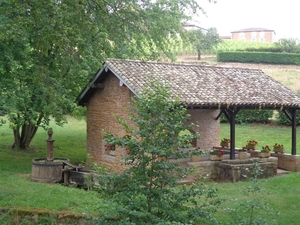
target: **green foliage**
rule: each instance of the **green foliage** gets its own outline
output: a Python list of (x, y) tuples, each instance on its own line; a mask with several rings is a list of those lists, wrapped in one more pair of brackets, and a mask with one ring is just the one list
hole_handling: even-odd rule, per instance
[[(32, 141), (32, 145), (30, 150), (26, 151), (12, 150), (9, 144), (13, 141), (13, 136), (10, 131), (8, 124), (4, 124), (0, 129), (0, 173), (4, 171), (8, 171), (18, 173), (22, 173), (29, 174), (31, 171), (31, 162), (33, 158), (45, 158), (47, 155), (47, 144), (45, 140), (48, 138), (47, 132), (41, 129), (42, 130), (37, 131), (36, 138)], [(68, 117), (68, 123), (63, 127), (56, 125), (53, 121), (49, 123), (53, 130), (54, 148), (54, 157), (68, 158), (72, 163), (77, 164), (85, 161), (86, 155), (86, 125), (85, 121), (79, 121), (69, 116)]]
[[(236, 136), (235, 145), (238, 148), (242, 148), (248, 140), (253, 139), (257, 141), (258, 143), (257, 149), (261, 149), (261, 147), (267, 145), (272, 146), (276, 143), (280, 143), (284, 145), (286, 154), (291, 154), (292, 143), (291, 142), (291, 127), (285, 126), (281, 126), (274, 124), (247, 124), (249, 125), (243, 124), (237, 124), (235, 128), (236, 132)], [(230, 127), (228, 123), (226, 124), (221, 124), (221, 130), (220, 137), (226, 137), (230, 136)], [(300, 137), (300, 128), (298, 125), (297, 132), (297, 141)], [(297, 149), (299, 149), (300, 147), (300, 142), (297, 142)], [(297, 150), (297, 154), (300, 152)]]
[[(151, 88), (144, 90), (138, 98), (134, 100), (134, 104), (130, 116), (132, 123), (128, 123), (120, 118), (119, 121), (127, 132), (128, 136), (120, 138), (116, 137), (113, 139), (111, 133), (106, 133), (105, 136), (109, 141), (114, 143), (119, 146), (125, 147), (130, 149), (130, 155), (124, 159), (129, 168), (122, 174), (113, 176), (109, 174), (109, 181), (102, 184), (100, 192), (112, 193), (112, 196), (107, 196), (113, 203), (116, 207), (113, 212), (106, 212), (109, 214), (98, 220), (104, 223), (103, 221), (108, 221), (112, 224), (112, 218), (122, 221), (121, 224), (165, 224), (177, 222), (179, 224), (188, 224), (196, 222), (215, 221), (210, 213), (216, 210), (216, 208), (220, 201), (216, 196), (216, 189), (212, 188), (200, 183), (189, 187), (183, 186), (177, 186), (179, 179), (184, 177), (190, 172), (185, 169), (181, 169), (177, 163), (167, 162), (170, 157), (182, 157), (183, 153), (177, 150), (179, 143), (178, 133), (191, 127), (183, 125), (188, 117), (185, 107), (179, 104), (178, 100), (170, 99), (170, 95), (169, 88), (156, 82), (152, 82)], [(185, 138), (192, 140), (196, 136), (192, 134), (185, 134)]]
[(299, 41), (298, 39), (290, 38), (285, 38), (281, 39), (277, 42), (274, 44), (282, 51), (280, 52), (293, 53), (300, 53), (300, 46)]
[(220, 62), (228, 62), (255, 63), (259, 63), (278, 64), (283, 64), (300, 65), (300, 54), (290, 53), (285, 53), (263, 52), (218, 52), (217, 55), (217, 61)]
[[(246, 199), (240, 200), (233, 199), (233, 206), (229, 210), (232, 216), (232, 221), (228, 224), (235, 224), (246, 225), (253, 224), (251, 225), (271, 224), (275, 225), (278, 224), (276, 220), (276, 212), (268, 206), (268, 203), (264, 200), (264, 196), (269, 194), (267, 190), (265, 190), (261, 187), (261, 183), (258, 178), (263, 172), (263, 171), (258, 162), (254, 160), (253, 165), (251, 172), (251, 176), (249, 177), (250, 183), (246, 187), (244, 191)], [(266, 219), (266, 215), (270, 215), (272, 218), (271, 222)]]
[(217, 52), (226, 52), (243, 51), (247, 51), (247, 49), (272, 49), (275, 47), (274, 43), (258, 42), (253, 42), (238, 40), (224, 40), (216, 46), (214, 48), (216, 53)]
[[(291, 121), (286, 115), (283, 111), (278, 111), (278, 124), (289, 125), (293, 124), (292, 123)], [(296, 122), (298, 126), (300, 123), (300, 110), (297, 110), (296, 115)]]
[(253, 42), (237, 40), (224, 40), (216, 46), (214, 47), (215, 53), (220, 52), (234, 52), (236, 51), (241, 52), (239, 51), (248, 52), (263, 52), (294, 53), (300, 53), (300, 47), (298, 39), (294, 39), (290, 38), (292, 39), (281, 39), (277, 42), (273, 43), (268, 42)]
[[(241, 109), (236, 116), (236, 122), (237, 124), (250, 123), (270, 123), (269, 118), (272, 118), (273, 114), (273, 111), (271, 110), (251, 110)], [(226, 117), (225, 117), (223, 113), (222, 116), (220, 118), (220, 122), (224, 122), (227, 123), (228, 121)]]
[(187, 34), (189, 40), (193, 47), (197, 50), (198, 56), (198, 60), (202, 59), (201, 58), (201, 52), (211, 50), (215, 46), (222, 41), (219, 36), (216, 29), (215, 28), (211, 28), (206, 31), (200, 30), (202, 29), (188, 31)]
[[(24, 149), (28, 147), (39, 127), (48, 128), (50, 118), (62, 126), (66, 121), (64, 115), (74, 112), (76, 106), (74, 102), (76, 97), (92, 77), (93, 72), (98, 69), (106, 58), (110, 57), (148, 60), (174, 58), (171, 46), (174, 44), (169, 37), (174, 37), (182, 31), (182, 22), (190, 18), (184, 14), (188, 11), (195, 12), (200, 8), (196, 1), (176, 0), (170, 0), (150, 2), (146, 0), (122, 1), (91, 1), (87, 0), (75, 1), (71, 0), (57, 1), (38, 1), (9, 0), (0, 2), (0, 86), (1, 92), (0, 113), (7, 113), (9, 122), (15, 136), (13, 146)], [(76, 114), (80, 113), (77, 109)]]

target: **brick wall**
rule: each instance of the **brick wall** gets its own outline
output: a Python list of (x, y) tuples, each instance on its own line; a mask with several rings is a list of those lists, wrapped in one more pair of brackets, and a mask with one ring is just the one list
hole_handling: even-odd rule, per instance
[[(272, 31), (264, 31), (266, 32), (238, 32), (232, 33), (232, 38), (230, 39), (237, 40), (242, 40), (242, 39), (246, 41), (253, 41), (254, 36), (255, 38), (255, 42), (261, 42), (261, 39), (263, 36), (264, 40), (263, 42), (274, 42), (275, 40), (275, 39), (274, 35)], [(242, 37), (240, 34), (242, 33)]]
[[(97, 163), (99, 166), (101, 165), (119, 172), (123, 171), (125, 167), (122, 160), (122, 156), (126, 154), (125, 150), (117, 147), (115, 152), (115, 156), (110, 155), (105, 149), (105, 144), (103, 140), (104, 135), (104, 131), (110, 132), (122, 138), (126, 134), (121, 125), (117, 122), (116, 115), (128, 120), (127, 112), (129, 104), (133, 95), (129, 89), (124, 86), (120, 86), (119, 81), (114, 75), (109, 75), (104, 82), (104, 88), (98, 89), (90, 99), (89, 103), (87, 105), (87, 152), (90, 156), (92, 161)], [(200, 139), (196, 141), (198, 146), (202, 149), (210, 149), (214, 146), (219, 145), (219, 135), (220, 127), (219, 120), (215, 120), (220, 110), (209, 110), (189, 109), (188, 113), (192, 115), (188, 123), (192, 122), (198, 125), (194, 127), (194, 131), (200, 133)]]
[(220, 132), (220, 121), (215, 119), (218, 115), (220, 111), (219, 110), (201, 109), (188, 109), (187, 113), (191, 115), (190, 119), (186, 122), (189, 124), (192, 123), (196, 124), (195, 125), (193, 130), (198, 133), (200, 134), (200, 138), (197, 140), (197, 144), (196, 146), (201, 148), (202, 149), (212, 149), (214, 145), (215, 146), (219, 146), (220, 140), (219, 134)]
[(102, 132), (106, 131), (110, 132), (120, 137), (126, 135), (125, 131), (123, 130), (121, 125), (117, 121), (115, 117), (117, 115), (123, 118), (127, 118), (127, 114), (126, 111), (130, 102), (132, 95), (129, 89), (124, 86), (120, 86), (119, 81), (115, 76), (109, 75), (107, 79), (105, 80), (103, 89), (98, 89), (95, 93), (91, 98), (87, 106), (87, 152), (91, 157), (92, 161), (96, 162), (107, 167), (112, 168), (116, 171), (123, 171), (121, 156), (124, 152), (122, 149), (118, 148), (116, 150), (116, 156), (110, 156), (105, 150), (105, 144), (103, 140), (104, 133)]

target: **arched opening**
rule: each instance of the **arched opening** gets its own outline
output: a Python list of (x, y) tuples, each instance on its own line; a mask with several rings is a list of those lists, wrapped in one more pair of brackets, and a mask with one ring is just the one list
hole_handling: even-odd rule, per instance
[(180, 131), (178, 135), (182, 141), (183, 146), (179, 146), (185, 148), (197, 147), (197, 138), (191, 138), (192, 134), (193, 136), (197, 133), (195, 131), (186, 129), (187, 130)]

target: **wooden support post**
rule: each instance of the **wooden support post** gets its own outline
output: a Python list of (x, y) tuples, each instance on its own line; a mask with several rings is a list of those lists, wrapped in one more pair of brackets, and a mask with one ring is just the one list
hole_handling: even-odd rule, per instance
[(296, 132), (297, 126), (296, 115), (296, 111), (297, 113), (296, 109), (291, 109), (292, 119), (291, 123), (292, 121), (292, 149), (291, 151), (292, 155), (296, 155)]
[(232, 109), (222, 109), (222, 110), (224, 114), (228, 120), (230, 124), (230, 159), (233, 160), (235, 159), (235, 118), (240, 109), (239, 108), (236, 108)]

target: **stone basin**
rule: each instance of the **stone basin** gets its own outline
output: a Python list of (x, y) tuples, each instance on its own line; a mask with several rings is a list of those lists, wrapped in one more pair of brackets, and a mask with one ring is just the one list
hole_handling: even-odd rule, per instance
[(257, 158), (252, 158), (245, 160), (224, 160), (217, 164), (217, 180), (220, 181), (226, 181), (235, 182), (245, 180), (248, 178), (253, 177), (252, 171), (254, 166), (254, 161), (259, 163), (257, 164), (263, 169), (262, 174), (258, 175), (257, 178), (267, 178), (273, 176), (277, 174), (277, 163), (278, 159), (275, 157), (268, 157), (270, 158), (265, 158), (261, 159)]

